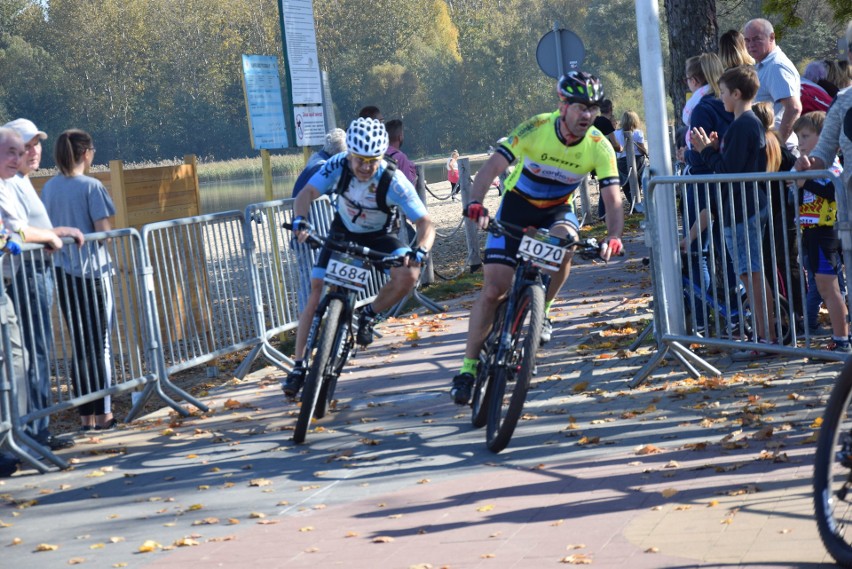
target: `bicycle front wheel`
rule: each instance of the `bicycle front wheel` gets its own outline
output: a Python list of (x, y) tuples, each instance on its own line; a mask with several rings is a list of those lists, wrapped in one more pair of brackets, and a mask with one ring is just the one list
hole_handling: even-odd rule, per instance
[(497, 309), (492, 328), (487, 337), (480, 352), (479, 362), (475, 382), (473, 387), (471, 403), (472, 412), (471, 421), (473, 427), (478, 428), (485, 426), (487, 422), (488, 410), (494, 370), (494, 361), (501, 332), (507, 303), (503, 301)]
[(335, 346), (343, 304), (340, 299), (332, 298), (327, 306), (324, 317), (314, 338), (314, 346), (308, 346), (308, 351), (313, 353), (310, 367), (308, 371), (302, 391), (301, 406), (293, 438), (295, 443), (300, 444), (305, 441), (306, 435), (314, 416), (325, 379), (327, 371), (334, 364), (332, 354), (336, 353)]
[(820, 430), (815, 458), (813, 492), (815, 515), (820, 536), (826, 548), (837, 563), (845, 567), (852, 567), (852, 420), (852, 359), (845, 364), (839, 375), (827, 404)]
[(487, 446), (493, 453), (499, 453), (508, 445), (522, 413), (533, 370), (544, 316), (544, 289), (539, 286), (526, 286), (517, 300), (514, 314), (506, 314), (506, 318), (510, 320), (511, 341), (506, 352), (504, 365), (498, 365), (491, 382), (486, 437)]

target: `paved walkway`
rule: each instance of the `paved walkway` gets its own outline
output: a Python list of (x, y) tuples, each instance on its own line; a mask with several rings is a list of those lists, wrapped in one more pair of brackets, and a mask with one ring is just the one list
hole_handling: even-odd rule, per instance
[[(830, 561), (817, 535), (810, 498), (814, 427), (840, 365), (774, 358), (754, 364), (735, 364), (723, 353), (706, 356), (725, 373), (721, 378), (690, 379), (674, 360), (665, 363), (644, 387), (629, 391), (627, 383), (653, 352), (650, 343), (631, 353), (624, 350), (648, 317), (649, 276), (641, 264), (643, 245), (630, 242), (627, 257), (606, 265), (582, 263), (568, 280), (573, 290), (557, 307), (555, 339), (544, 349), (524, 417), (508, 449), (496, 456), (484, 448), (484, 431), (471, 428), (469, 411), (452, 405), (446, 388), (461, 359), (469, 297), (451, 302), (446, 314), (403, 318), (380, 326), (384, 337), (356, 358), (340, 383), (338, 410), (318, 423), (305, 445), (295, 447), (290, 439), (297, 407), (282, 400), (276, 371), (267, 367), (204, 396), (213, 411), (181, 421), (164, 410), (99, 439), (82, 439), (62, 456), (75, 459), (75, 469), (41, 476), (30, 472), (0, 482), (0, 544), (21, 543), (3, 548), (3, 567), (66, 567), (71, 561), (98, 567), (182, 568), (186, 567), (529, 568), (588, 562), (597, 567), (821, 567)], [(58, 548), (35, 553), (39, 544)], [(147, 541), (151, 552), (138, 552)]]

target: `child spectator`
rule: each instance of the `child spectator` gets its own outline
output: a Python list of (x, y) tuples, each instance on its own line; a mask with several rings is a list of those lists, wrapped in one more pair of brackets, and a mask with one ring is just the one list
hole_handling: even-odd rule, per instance
[[(828, 350), (846, 354), (852, 353), (852, 346), (849, 341), (849, 327), (847, 319), (847, 307), (840, 289), (838, 274), (841, 267), (841, 243), (834, 226), (837, 214), (834, 184), (829, 178), (815, 180), (800, 180), (796, 182), (799, 189), (799, 218), (802, 231), (802, 242), (805, 268), (814, 276), (817, 289), (829, 312), (832, 330), (832, 339), (827, 346)], [(794, 130), (799, 138), (799, 147), (802, 154), (809, 155), (817, 145), (827, 113), (816, 111), (801, 116), (794, 124)], [(841, 167), (836, 156), (830, 170), (840, 177)]]
[[(761, 258), (761, 246), (766, 223), (767, 205), (765, 190), (758, 184), (746, 182), (733, 184), (723, 190), (719, 209), (713, 207), (712, 212), (721, 211), (723, 230), (727, 249), (732, 258), (735, 270), (744, 286), (753, 311), (758, 343), (775, 343), (776, 339), (772, 292), (765, 278)], [(706, 133), (702, 127), (693, 128), (690, 140), (694, 149), (700, 152), (703, 160), (715, 173), (734, 173), (765, 172), (767, 163), (765, 128), (752, 110), (752, 103), (760, 84), (754, 67), (741, 65), (727, 70), (719, 79), (721, 98), (726, 110), (733, 113), (735, 117), (721, 141), (716, 132)], [(748, 360), (769, 355), (759, 350), (746, 350), (732, 354), (732, 359), (739, 361)], [(687, 238), (694, 238), (693, 226)]]

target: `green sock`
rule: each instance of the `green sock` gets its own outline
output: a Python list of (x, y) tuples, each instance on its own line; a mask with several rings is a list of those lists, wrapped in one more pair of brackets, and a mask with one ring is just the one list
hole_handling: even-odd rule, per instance
[(462, 366), (460, 370), (460, 374), (467, 373), (475, 376), (477, 372), (477, 369), (479, 361), (477, 358), (469, 358), (465, 357)]
[(546, 302), (545, 305), (544, 309), (545, 317), (549, 316), (549, 312), (553, 303), (555, 299)]

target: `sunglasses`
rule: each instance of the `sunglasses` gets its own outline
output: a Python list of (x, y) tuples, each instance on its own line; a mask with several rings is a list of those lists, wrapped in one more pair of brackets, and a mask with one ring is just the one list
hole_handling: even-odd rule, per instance
[(367, 157), (363, 156), (353, 153), (350, 154), (355, 158), (358, 163), (363, 164), (370, 164), (378, 161), (382, 158), (381, 156), (373, 157)]

